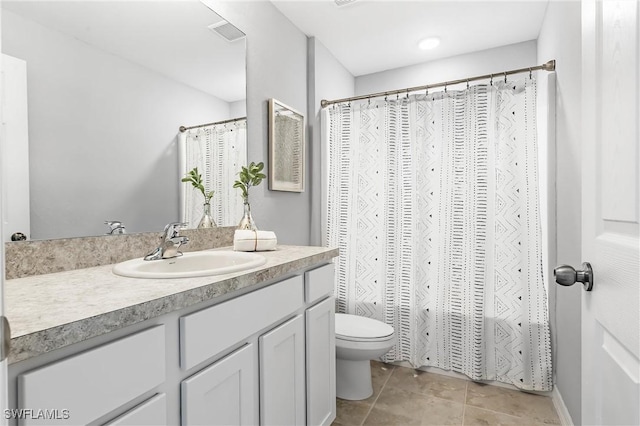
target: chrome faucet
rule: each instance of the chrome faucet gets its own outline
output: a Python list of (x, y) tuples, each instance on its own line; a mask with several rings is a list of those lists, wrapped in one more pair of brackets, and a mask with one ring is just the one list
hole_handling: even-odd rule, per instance
[(109, 226), (109, 231), (105, 234), (107, 235), (120, 234), (125, 234), (126, 232), (125, 226), (123, 225), (121, 221), (105, 221), (104, 224)]
[(159, 247), (158, 247), (144, 257), (144, 260), (154, 260), (174, 258), (182, 255), (182, 252), (178, 251), (179, 247), (184, 244), (187, 244), (189, 240), (188, 237), (179, 235), (179, 230), (187, 225), (186, 223), (174, 222), (165, 226), (163, 234), (161, 237), (162, 242)]

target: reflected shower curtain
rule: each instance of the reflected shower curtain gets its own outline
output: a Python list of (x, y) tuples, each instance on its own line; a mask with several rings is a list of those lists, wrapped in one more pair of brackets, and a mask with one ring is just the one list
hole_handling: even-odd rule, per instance
[(326, 244), (340, 248), (340, 255), (336, 260), (336, 294), (338, 311), (376, 318), (393, 326), (398, 338), (396, 346), (387, 354), (386, 361), (406, 360), (415, 366), (433, 366), (465, 374), (473, 380), (496, 380), (529, 390), (550, 390), (552, 386), (551, 355), (546, 294), (542, 274), (541, 237), (538, 196), (535, 80), (473, 86), (465, 90), (332, 106), (324, 110), (325, 138), (328, 150)]
[[(180, 168), (182, 177), (188, 171), (196, 167), (202, 175), (204, 182), (205, 188), (215, 191), (211, 203), (211, 212), (217, 226), (230, 226), (237, 225), (244, 213), (243, 201), (233, 186), (240, 168), (246, 164), (246, 118), (230, 123), (216, 124), (188, 130), (180, 134), (179, 139), (181, 158)], [(185, 183), (181, 183), (181, 221), (189, 223), (189, 228), (196, 228), (203, 214), (203, 207), (204, 199), (201, 193)]]

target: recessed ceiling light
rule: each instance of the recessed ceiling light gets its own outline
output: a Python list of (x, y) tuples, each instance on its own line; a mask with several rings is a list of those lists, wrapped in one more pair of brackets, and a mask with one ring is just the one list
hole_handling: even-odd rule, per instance
[(440, 44), (440, 39), (437, 37), (430, 37), (420, 41), (418, 44), (418, 47), (423, 50), (427, 50), (432, 49), (436, 47)]

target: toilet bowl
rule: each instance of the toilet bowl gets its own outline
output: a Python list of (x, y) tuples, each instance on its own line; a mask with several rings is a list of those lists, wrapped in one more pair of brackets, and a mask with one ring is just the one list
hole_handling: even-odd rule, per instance
[(353, 400), (364, 400), (373, 394), (371, 375), (370, 360), (379, 358), (388, 352), (395, 344), (396, 339), (393, 327), (377, 320), (354, 315), (337, 313), (335, 317), (336, 351), (336, 396), (342, 399)]

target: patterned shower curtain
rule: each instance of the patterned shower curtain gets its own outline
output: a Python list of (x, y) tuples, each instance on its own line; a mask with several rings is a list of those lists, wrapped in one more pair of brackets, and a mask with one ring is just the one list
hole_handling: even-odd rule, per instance
[[(242, 198), (233, 186), (234, 181), (238, 178), (237, 174), (247, 161), (246, 142), (246, 118), (231, 123), (217, 124), (188, 130), (179, 135), (180, 153), (180, 171), (182, 177), (188, 171), (196, 167), (202, 175), (206, 188), (215, 191), (211, 204), (211, 212), (217, 226), (230, 226), (237, 225), (243, 215), (244, 210)], [(201, 193), (185, 183), (180, 183), (181, 203), (181, 221), (189, 223), (188, 228), (196, 228), (203, 214), (203, 207), (204, 199)]]
[(433, 366), (462, 373), (475, 380), (496, 380), (529, 390), (550, 390), (552, 386), (551, 354), (546, 293), (543, 281), (537, 169), (536, 114), (536, 81), (530, 79), (474, 86), (464, 90), (338, 105), (324, 109), (325, 139), (328, 145), (326, 244), (340, 248), (340, 255), (336, 260), (336, 286), (337, 310), (382, 320), (395, 328), (398, 342), (386, 357), (386, 361), (408, 361), (415, 366)]

